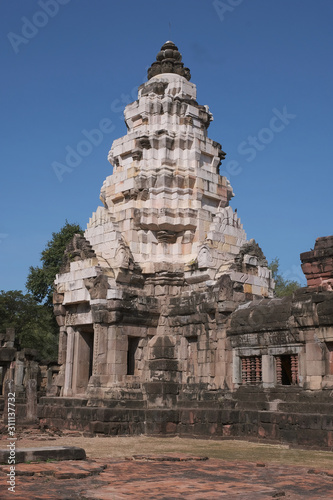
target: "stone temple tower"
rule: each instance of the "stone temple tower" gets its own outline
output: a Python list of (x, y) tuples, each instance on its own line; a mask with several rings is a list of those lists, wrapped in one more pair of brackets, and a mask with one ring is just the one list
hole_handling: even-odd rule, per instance
[(220, 144), (209, 138), (207, 132), (212, 116), (207, 105), (197, 104), (195, 84), (190, 82), (190, 72), (182, 62), (182, 56), (173, 42), (169, 41), (162, 46), (148, 72), (148, 81), (139, 87), (138, 100), (126, 106), (124, 114), (128, 134), (114, 141), (108, 157), (114, 171), (104, 180), (100, 197), (103, 204), (93, 213), (83, 237), (77, 234), (66, 250), (63, 268), (55, 282), (55, 312), (60, 329), (59, 361), (62, 367), (54, 389), (54, 395), (87, 397), (91, 403), (106, 400), (134, 400), (148, 406), (170, 406), (190, 392), (195, 399), (202, 389), (232, 388), (232, 357), (225, 331), (229, 315), (242, 303), (273, 296), (274, 283), (262, 251), (254, 240), (248, 241), (239, 218), (229, 205), (233, 192), (228, 179), (219, 175), (219, 167), (225, 156)]

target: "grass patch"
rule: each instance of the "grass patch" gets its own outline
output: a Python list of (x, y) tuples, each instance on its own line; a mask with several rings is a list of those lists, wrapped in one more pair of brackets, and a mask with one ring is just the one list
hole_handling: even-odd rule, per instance
[[(140, 454), (185, 453), (233, 461), (239, 461), (273, 463), (287, 465), (293, 465), (326, 469), (333, 469), (333, 454), (328, 451), (321, 451), (305, 449), (296, 449), (290, 448), (286, 445), (277, 445), (258, 443), (236, 440), (210, 440), (178, 438), (180, 437), (163, 438), (143, 436), (119, 437), (99, 437), (91, 438), (66, 436), (68, 437), (59, 437), (56, 441), (43, 441), (42, 447), (59, 445), (84, 447), (88, 458), (120, 458)], [(20, 447), (28, 447), (32, 445), (31, 441), (25, 439), (20, 441)]]

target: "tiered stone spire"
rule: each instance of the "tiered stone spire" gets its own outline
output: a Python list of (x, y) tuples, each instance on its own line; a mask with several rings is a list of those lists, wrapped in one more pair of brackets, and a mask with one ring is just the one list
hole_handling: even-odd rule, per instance
[[(225, 359), (225, 314), (233, 310), (240, 302), (272, 295), (273, 282), (265, 259), (258, 245), (252, 240), (248, 241), (239, 218), (229, 205), (233, 192), (228, 180), (219, 174), (219, 166), (225, 155), (219, 143), (209, 138), (207, 132), (212, 116), (207, 105), (200, 105), (196, 100), (196, 86), (189, 81), (190, 73), (183, 65), (179, 51), (172, 42), (166, 42), (149, 72), (149, 80), (139, 87), (137, 100), (126, 106), (124, 113), (127, 134), (113, 142), (108, 158), (114, 170), (104, 181), (100, 196), (103, 203), (91, 217), (83, 238), (77, 238), (67, 252), (67, 264), (56, 280), (55, 311), (61, 329), (59, 362), (62, 366), (60, 383), (65, 397), (86, 391), (95, 397), (113, 397), (116, 385), (133, 375), (132, 364), (137, 363), (134, 372), (139, 381), (183, 380), (212, 381), (222, 387), (225, 382), (225, 372), (220, 360)], [(199, 335), (201, 331), (200, 345), (213, 341), (215, 346), (207, 347), (207, 359), (198, 356), (198, 374), (194, 375), (187, 358), (189, 351), (185, 338)], [(157, 358), (170, 358), (170, 349), (179, 369), (154, 368)], [(134, 348), (137, 357), (127, 364)], [(148, 399), (162, 391), (158, 388)], [(215, 350), (220, 349), (215, 357), (210, 355)], [(219, 327), (213, 318), (222, 322)]]
[[(97, 254), (107, 260), (112, 268), (117, 267), (119, 245), (123, 248), (127, 247), (133, 261), (140, 265), (143, 273), (153, 274), (162, 262), (170, 263), (171, 268), (182, 269), (186, 274), (189, 264), (195, 262), (196, 272), (191, 264), (188, 279), (204, 279), (208, 276), (212, 279), (233, 267), (239, 269), (234, 260), (247, 240), (238, 216), (229, 205), (233, 192), (228, 179), (219, 175), (219, 166), (225, 155), (220, 144), (207, 136), (207, 130), (213, 117), (207, 105), (199, 105), (196, 100), (196, 86), (189, 81), (190, 75), (188, 68), (184, 68), (177, 46), (168, 40), (157, 55), (157, 60), (148, 71), (148, 81), (139, 87), (138, 100), (126, 106), (124, 114), (128, 130), (126, 136), (115, 140), (109, 153), (109, 160), (113, 167), (113, 174), (106, 178), (100, 193), (105, 208), (99, 208), (89, 223), (86, 236)], [(261, 296), (261, 289), (268, 289), (269, 272), (261, 267), (256, 290)], [(99, 219), (110, 221), (103, 228), (104, 237), (100, 236)]]

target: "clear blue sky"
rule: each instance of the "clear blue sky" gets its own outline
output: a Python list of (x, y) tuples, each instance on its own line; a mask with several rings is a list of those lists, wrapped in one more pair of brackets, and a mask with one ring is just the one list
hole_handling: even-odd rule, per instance
[[(162, 44), (171, 38), (178, 46), (197, 86), (199, 104), (208, 104), (215, 118), (208, 131), (211, 138), (221, 143), (228, 156), (223, 164), (236, 194), (231, 206), (237, 209), (249, 238), (256, 238), (269, 261), (277, 255), (284, 275), (291, 279), (300, 278), (299, 254), (313, 247), (316, 237), (332, 234), (333, 180), (332, 166), (333, 2), (326, 0), (228, 0), (216, 2), (205, 0), (160, 1), (62, 0), (12, 0), (0, 2), (1, 66), (1, 153), (0, 290), (24, 289), (30, 265), (38, 265), (41, 253), (52, 234), (60, 229), (67, 219), (85, 226), (99, 203), (99, 192), (103, 181), (112, 171), (107, 157), (112, 141), (126, 133), (121, 111), (126, 103), (135, 100), (135, 88), (145, 81), (146, 69), (153, 61)], [(103, 135), (72, 171), (63, 173), (61, 183), (51, 166), (56, 162), (65, 164), (66, 148), (74, 148), (85, 138), (83, 132), (99, 128), (102, 119), (111, 120)], [(285, 117), (273, 119), (280, 114)]]

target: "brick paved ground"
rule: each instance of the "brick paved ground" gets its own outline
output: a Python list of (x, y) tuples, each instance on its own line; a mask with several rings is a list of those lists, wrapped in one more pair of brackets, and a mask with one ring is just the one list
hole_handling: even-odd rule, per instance
[(256, 500), (276, 498), (302, 500), (333, 499), (333, 471), (321, 471), (304, 467), (271, 465), (262, 463), (236, 462), (214, 459), (201, 460), (187, 455), (168, 455), (168, 457), (158, 455), (136, 457), (136, 459), (109, 459), (31, 464), (16, 464), (16, 493), (8, 492), (6, 483), (8, 467), (0, 465), (0, 499), (5, 500), (13, 499), (28, 500), (63, 500), (67, 499), (96, 500), (119, 500), (123, 499), (146, 500), (154, 499), (164, 500), (187, 499), (196, 500), (237, 499)]

